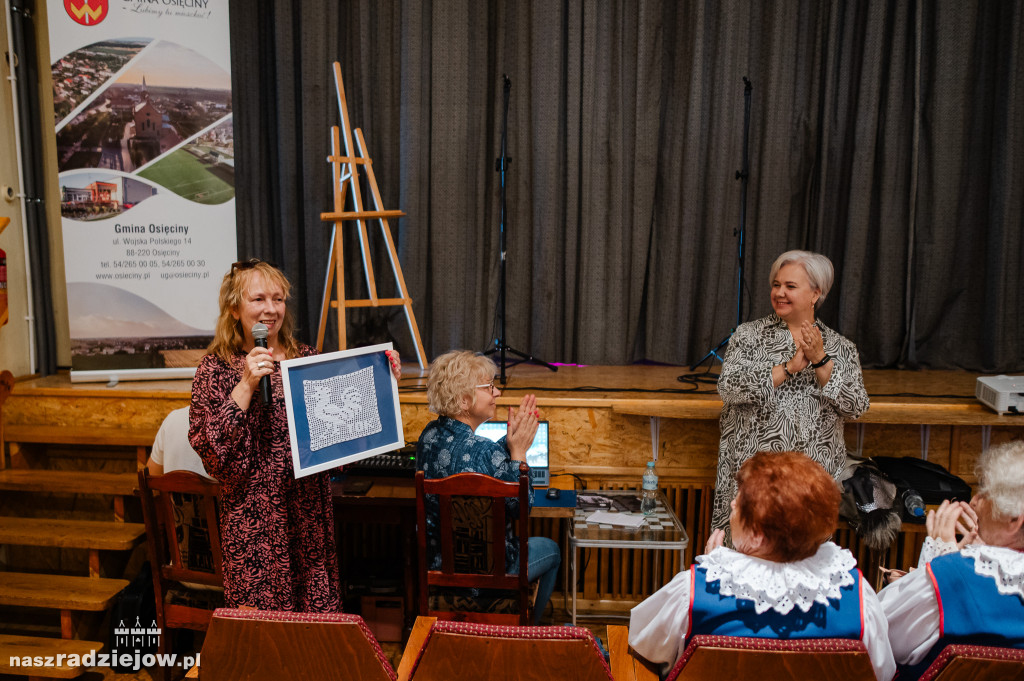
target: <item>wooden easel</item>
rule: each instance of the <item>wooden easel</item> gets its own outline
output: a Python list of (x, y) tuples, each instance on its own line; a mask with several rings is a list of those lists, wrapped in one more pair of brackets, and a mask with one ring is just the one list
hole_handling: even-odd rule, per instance
[[(358, 154), (353, 155), (353, 137), (339, 62), (334, 62), (333, 66), (342, 127), (332, 126), (332, 153), (327, 160), (332, 165), (334, 194), (334, 211), (321, 213), (321, 221), (332, 222), (331, 253), (326, 277), (323, 302), (317, 338), (317, 350), (322, 351), (328, 315), (332, 307), (337, 309), (339, 349), (347, 349), (347, 338), (345, 312), (348, 308), (401, 306), (405, 308), (405, 313), (421, 370), (426, 368), (427, 362), (418, 328), (387, 219), (405, 216), (400, 210), (382, 210), (381, 197), (361, 129), (354, 130)], [(357, 222), (363, 265), (370, 296), (366, 299), (345, 299), (343, 243), (341, 228), (345, 222)], [(378, 220), (387, 246), (389, 256), (400, 298), (378, 298), (373, 267), (370, 255), (366, 225), (367, 220)], [(372, 210), (365, 210), (358, 180), (358, 166), (364, 166), (371, 195)], [(349, 193), (352, 199), (352, 211), (344, 210)], [(332, 301), (332, 284), (336, 284), (336, 295)]]

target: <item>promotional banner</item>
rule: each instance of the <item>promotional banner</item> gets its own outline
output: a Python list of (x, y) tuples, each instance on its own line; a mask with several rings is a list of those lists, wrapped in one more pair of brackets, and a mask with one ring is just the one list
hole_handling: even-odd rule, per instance
[(73, 381), (191, 377), (213, 335), (217, 317), (220, 280), (236, 258), (234, 165), (228, 12), (228, 0), (48, 0), (48, 9), (58, 165), (71, 344)]

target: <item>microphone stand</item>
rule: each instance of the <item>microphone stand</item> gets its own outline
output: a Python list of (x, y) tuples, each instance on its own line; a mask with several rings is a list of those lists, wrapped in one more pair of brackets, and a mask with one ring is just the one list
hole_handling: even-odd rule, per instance
[[(499, 174), (500, 197), (499, 214), (499, 286), (498, 303), (499, 337), (495, 339), (493, 347), (485, 351), (486, 355), (499, 353), (500, 384), (507, 383), (506, 366), (514, 366), (524, 361), (539, 364), (553, 371), (557, 371), (557, 367), (533, 356), (510, 347), (506, 342), (506, 295), (507, 291), (506, 276), (507, 262), (506, 239), (506, 174), (512, 159), (507, 157), (508, 112), (511, 86), (511, 82), (507, 75), (503, 74), (503, 112), (500, 156), (496, 161), (496, 169)], [(507, 353), (515, 355), (520, 358), (507, 365)]]
[(710, 359), (712, 364), (716, 360), (724, 362), (719, 352), (730, 340), (737, 327), (742, 323), (743, 315), (743, 300), (745, 265), (745, 234), (747, 191), (749, 176), (749, 162), (748, 158), (750, 114), (752, 85), (749, 79), (744, 76), (744, 122), (741, 169), (736, 172), (736, 179), (741, 180), (740, 201), (740, 210), (738, 227), (734, 229), (733, 235), (738, 237), (738, 281), (737, 296), (736, 325), (711, 351), (690, 367), (691, 372)]

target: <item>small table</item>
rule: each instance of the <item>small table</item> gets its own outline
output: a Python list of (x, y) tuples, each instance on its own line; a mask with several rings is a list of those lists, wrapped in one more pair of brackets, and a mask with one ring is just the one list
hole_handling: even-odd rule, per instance
[[(577, 549), (598, 548), (668, 550), (678, 550), (681, 555), (688, 545), (689, 537), (676, 515), (669, 506), (663, 493), (659, 490), (656, 497), (656, 511), (646, 518), (644, 525), (634, 528), (620, 526), (589, 523), (587, 519), (595, 510), (576, 507), (569, 531), (569, 538), (571, 558), (572, 608), (571, 613), (573, 626), (577, 619)], [(619, 496), (636, 498), (636, 492), (632, 490), (603, 490), (586, 492), (590, 494), (612, 498)]]

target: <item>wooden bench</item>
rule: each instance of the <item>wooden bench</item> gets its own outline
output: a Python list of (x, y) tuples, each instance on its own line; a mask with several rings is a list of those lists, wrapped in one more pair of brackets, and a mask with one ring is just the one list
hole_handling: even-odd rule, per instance
[(89, 551), (89, 577), (99, 577), (101, 572), (99, 551), (127, 551), (141, 543), (145, 537), (145, 526), (141, 523), (132, 523), (63, 519), (8, 517), (0, 516), (0, 544), (85, 549)]
[[(3, 653), (0, 657), (0, 674), (27, 675), (30, 679), (39, 677), (52, 678), (76, 678), (86, 671), (86, 667), (81, 663), (86, 656), (94, 652), (98, 653), (103, 649), (104, 643), (78, 640), (60, 640), (36, 637), (0, 634), (0, 649)], [(11, 658), (17, 658), (23, 662), (26, 658), (33, 658), (33, 665), (29, 667), (24, 665), (11, 665)], [(68, 665), (67, 656), (77, 656), (78, 665)], [(45, 666), (36, 666), (34, 658), (41, 657)], [(64, 655), (61, 664), (57, 664), (57, 655)], [(48, 658), (53, 660), (52, 666), (46, 664)]]

